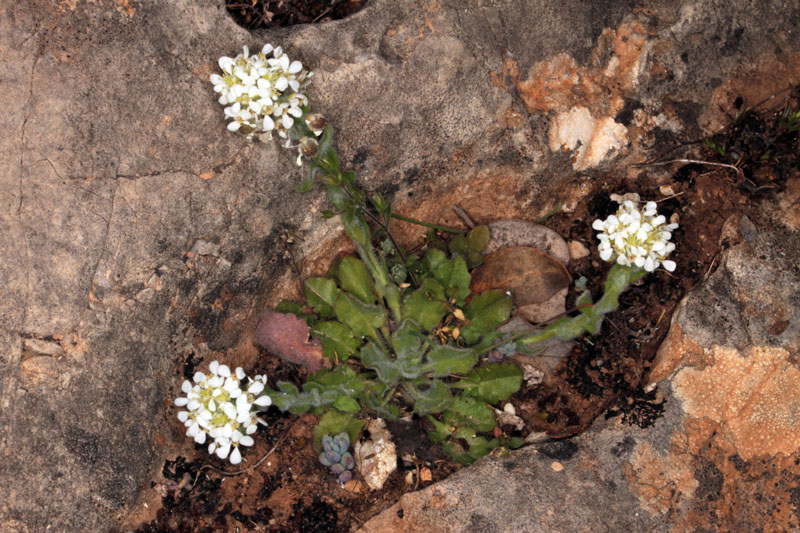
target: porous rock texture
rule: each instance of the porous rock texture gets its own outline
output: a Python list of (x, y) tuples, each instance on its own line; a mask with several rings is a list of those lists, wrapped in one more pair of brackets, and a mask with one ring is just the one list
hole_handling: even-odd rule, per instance
[[(17, 1), (1, 2), (0, 49), (2, 60), (0, 203), (0, 275), (4, 281), (0, 308), (0, 531), (95, 531), (118, 527), (147, 490), (164, 458), (189, 448), (170, 404), (177, 393), (184, 361), (224, 358), (232, 365), (251, 366), (258, 355), (249, 333), (260, 309), (290, 294), (295, 284), (287, 262), (286, 229), (300, 235), (294, 251), (313, 270), (326, 251), (342, 243), (336, 220), (320, 223), (323, 194), (295, 194), (298, 170), (278, 144), (256, 145), (228, 132), (208, 81), (218, 58), (271, 40), (314, 68), (311, 101), (337, 126), (339, 151), (366, 188), (393, 193), (399, 211), (446, 224), (460, 221), (442, 207), (456, 198), (478, 223), (509, 217), (533, 220), (560, 204), (566, 209), (590, 190), (591, 177), (624, 170), (624, 164), (660, 157), (666, 140), (696, 138), (719, 127), (726, 118), (720, 109), (741, 92), (749, 105), (800, 79), (798, 8), (795, 2), (712, 2), (661, 0), (636, 8), (633, 2), (532, 2), (528, 0), (376, 0), (344, 21), (252, 34), (233, 24), (220, 0)], [(546, 530), (549, 523), (571, 531), (607, 523), (610, 530), (636, 530), (722, 509), (725, 498), (738, 498), (736, 509), (758, 523), (774, 501), (787, 524), (797, 522), (796, 488), (786, 499), (777, 488), (754, 503), (737, 483), (797, 485), (792, 437), (752, 446), (733, 420), (745, 408), (719, 400), (717, 408), (692, 399), (714, 380), (707, 370), (715, 365), (734, 376), (743, 371), (737, 356), (790, 373), (796, 368), (796, 348), (781, 335), (796, 332), (797, 300), (785, 299), (783, 331), (769, 315), (772, 300), (757, 301), (739, 320), (749, 331), (731, 344), (706, 334), (702, 321), (679, 317), (672, 326), (696, 335), (698, 367), (677, 358), (663, 374), (669, 414), (647, 431), (600, 427), (551, 453), (565, 468), (556, 474), (545, 448), (524, 450), (507, 459), (489, 459), (438, 486), (409, 498), (420, 498), (466, 479), (498, 512), (471, 510), (472, 531), (504, 530), (506, 524), (526, 524), (524, 530)], [(738, 308), (739, 295), (712, 289), (704, 293), (724, 316)], [(578, 504), (576, 497), (604, 495), (617, 507)], [(725, 261), (741, 291), (752, 287), (735, 274), (737, 257), (732, 252)], [(784, 396), (762, 395), (763, 401), (779, 410)], [(619, 470), (609, 477), (591, 470), (604, 464)], [(445, 492), (441, 504), (419, 509), (451, 509)], [(410, 240), (418, 234), (401, 225), (397, 231)], [(500, 499), (504, 486), (521, 493)]]

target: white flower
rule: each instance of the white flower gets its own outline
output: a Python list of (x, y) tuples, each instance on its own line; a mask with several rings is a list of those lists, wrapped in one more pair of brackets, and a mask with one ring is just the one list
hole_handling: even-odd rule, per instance
[(240, 463), (242, 459), (238, 446), (252, 446), (254, 442), (251, 436), (256, 430), (260, 419), (255, 416), (256, 412), (271, 405), (271, 398), (266, 394), (262, 394), (267, 380), (265, 376), (258, 376), (244, 389), (245, 372), (238, 366), (232, 373), (228, 366), (213, 361), (209, 366), (209, 375), (199, 372), (195, 373), (192, 381), (186, 380), (181, 384), (181, 391), (186, 395), (176, 399), (174, 404), (187, 409), (178, 413), (178, 418), (187, 428), (186, 435), (194, 439), (197, 444), (205, 444), (208, 438), (212, 441), (208, 445), (209, 454), (215, 454), (222, 459), (228, 458), (234, 464)]
[(666, 217), (657, 214), (656, 202), (647, 202), (642, 209), (637, 209), (633, 201), (625, 200), (617, 211), (605, 220), (595, 220), (592, 225), (594, 229), (601, 232), (597, 236), (599, 243), (598, 248), (601, 259), (605, 261), (614, 261), (621, 265), (638, 267), (650, 272), (661, 266), (670, 272), (675, 270), (676, 262), (665, 258), (676, 248), (669, 240), (673, 231), (677, 228), (678, 224), (666, 224)]
[(301, 62), (290, 60), (280, 47), (273, 48), (271, 44), (265, 44), (260, 53), (250, 56), (248, 47), (243, 47), (243, 52), (234, 58), (223, 57), (218, 60), (222, 74), (211, 74), (210, 80), (219, 96), (219, 103), (225, 106), (225, 117), (230, 121), (226, 127), (231, 131), (241, 131), (250, 138), (259, 137), (269, 137), (274, 129), (282, 137), (287, 137), (287, 132), (294, 124), (294, 119), (304, 116), (303, 106), (308, 105), (308, 99), (304, 92), (313, 73), (304, 69)]

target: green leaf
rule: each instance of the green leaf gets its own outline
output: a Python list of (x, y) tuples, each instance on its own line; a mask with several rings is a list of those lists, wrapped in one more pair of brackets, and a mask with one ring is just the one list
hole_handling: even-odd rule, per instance
[(470, 323), (461, 329), (461, 334), (467, 344), (473, 344), (479, 340), (481, 336), (491, 331), (499, 325), (508, 320), (513, 304), (511, 297), (499, 290), (490, 290), (473, 297), (463, 310)]
[(372, 280), (363, 262), (352, 256), (344, 256), (339, 264), (338, 273), (342, 289), (357, 297), (361, 301), (368, 304), (374, 304), (376, 297), (372, 288)]
[(314, 161), (326, 157), (328, 152), (331, 148), (333, 139), (333, 128), (331, 124), (327, 124), (323, 129), (323, 133), (321, 137), (319, 142), (317, 156), (314, 157)]
[(399, 328), (392, 334), (391, 343), (398, 361), (410, 365), (420, 365), (425, 350), (422, 344), (423, 340), (421, 337), (420, 328), (412, 321), (407, 319), (403, 321)]
[(426, 254), (423, 260), (423, 267), (429, 272), (433, 273), (436, 268), (441, 265), (447, 262), (447, 258), (444, 252), (440, 250), (436, 249), (430, 249)]
[(591, 294), (587, 289), (580, 294), (576, 300), (575, 305), (579, 310), (583, 314), (591, 313), (591, 309), (592, 303)]
[(391, 388), (382, 394), (375, 392), (369, 392), (365, 393), (362, 399), (364, 407), (374, 412), (385, 419), (392, 420), (398, 419), (400, 415), (400, 411), (397, 405), (388, 402), (392, 398), (387, 399), (385, 395), (391, 393)]
[[(450, 260), (445, 260), (431, 266), (431, 271), (435, 279), (444, 287), (446, 296), (450, 299), (455, 297), (457, 305), (462, 306), (465, 299), (470, 293), (470, 285), (471, 277), (463, 257), (456, 255)], [(432, 250), (428, 254), (436, 253), (445, 255), (437, 250)]]
[(441, 321), (448, 309), (445, 299), (444, 288), (435, 280), (428, 278), (423, 281), (421, 287), (406, 297), (403, 309), (404, 316), (409, 317), (419, 324), (424, 331), (429, 332)]
[(333, 406), (340, 411), (347, 413), (353, 413), (357, 412), (361, 408), (357, 401), (350, 397), (345, 395), (341, 395), (334, 401)]
[(556, 321), (549, 325), (545, 330), (547, 332), (551, 332), (560, 339), (565, 340), (573, 339), (583, 334), (585, 327), (591, 324), (586, 320), (587, 316), (582, 314), (571, 318), (563, 318)]
[(322, 415), (318, 423), (313, 432), (313, 446), (318, 453), (322, 451), (321, 440), (326, 435), (334, 436), (342, 432), (347, 432), (351, 444), (357, 441), (366, 422), (351, 415), (339, 412), (332, 409)]
[(476, 252), (482, 252), (488, 244), (490, 239), (490, 232), (488, 226), (484, 225), (480, 225), (473, 228), (466, 236), (466, 242), (469, 250)]
[(365, 304), (350, 294), (346, 293), (340, 291), (334, 305), (334, 310), (338, 320), (349, 325), (356, 337), (363, 337), (368, 336), (376, 340), (378, 338), (376, 330), (385, 324), (386, 318), (384, 309), (376, 305)]
[(444, 410), (450, 403), (452, 399), (448, 386), (442, 382), (434, 379), (425, 390), (420, 389), (408, 382), (404, 382), (405, 390), (413, 400), (414, 408), (414, 412), (419, 415), (432, 414), (438, 413)]
[(334, 315), (334, 305), (340, 292), (334, 280), (320, 277), (308, 278), (304, 284), (306, 299), (315, 312), (327, 318), (332, 318)]
[(465, 255), (470, 248), (467, 239), (465, 235), (458, 235), (451, 239), (448, 245), (449, 251), (453, 254), (461, 254)]
[(454, 399), (442, 415), (444, 421), (451, 426), (469, 426), (480, 432), (487, 432), (493, 430), (496, 423), (493, 411), (486, 403), (478, 401), (473, 398), (462, 395)]
[(425, 371), (433, 373), (435, 377), (443, 377), (452, 374), (466, 374), (477, 362), (477, 354), (473, 349), (463, 348), (459, 348), (447, 345), (443, 345), (432, 348), (427, 357), (427, 362), (423, 367)]
[(440, 421), (430, 415), (426, 416), (426, 419), (433, 425), (433, 429), (427, 432), (432, 441), (438, 443), (442, 443), (451, 436), (450, 425)]
[(306, 382), (305, 389), (308, 389), (314, 386), (319, 386), (321, 391), (333, 391), (351, 396), (359, 394), (362, 392), (365, 386), (362, 377), (356, 374), (354, 370), (346, 365), (339, 365), (331, 370), (324, 369), (311, 375)]
[(349, 326), (335, 321), (327, 321), (316, 324), (310, 331), (311, 335), (318, 337), (321, 341), (324, 355), (333, 361), (343, 362), (356, 353), (361, 344), (361, 340), (355, 338), (352, 331)]
[(471, 371), (462, 379), (455, 383), (452, 387), (464, 389), (464, 394), (487, 403), (492, 404), (506, 400), (518, 391), (522, 383), (522, 373), (518, 366), (511, 363), (500, 363), (498, 364), (491, 364), (476, 368)]
[(400, 373), (400, 369), (396, 362), (373, 342), (370, 341), (360, 349), (360, 358), (365, 367), (375, 370), (380, 381), (387, 385), (393, 385), (399, 379)]
[(313, 314), (304, 312), (307, 308), (298, 302), (283, 300), (278, 303), (275, 309), (276, 313), (288, 314), (292, 314), (306, 322), (309, 326), (313, 326), (317, 321), (317, 317)]

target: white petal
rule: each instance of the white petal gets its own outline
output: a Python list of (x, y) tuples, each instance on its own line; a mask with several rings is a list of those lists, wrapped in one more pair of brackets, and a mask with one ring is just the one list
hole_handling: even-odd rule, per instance
[(289, 80), (289, 85), (294, 92), (298, 91), (300, 87), (300, 85), (298, 81), (294, 79), (290, 79), (292, 80)]
[(672, 272), (674, 271), (676, 267), (676, 263), (674, 261), (670, 260), (666, 260), (661, 262), (662, 265), (667, 271)]
[(239, 389), (238, 387), (232, 391), (229, 392), (229, 396), (231, 399), (235, 399), (239, 397), (242, 393), (241, 389)]
[(245, 373), (241, 367), (237, 367), (235, 371), (235, 375), (238, 380), (242, 380), (246, 377)]
[(223, 412), (229, 419), (234, 419), (237, 417), (238, 413), (236, 409), (232, 403), (227, 402), (222, 405)]
[(215, 360), (210, 363), (209, 368), (210, 372), (216, 375), (219, 367), (219, 363), (218, 360)]
[(209, 444), (208, 451), (209, 454), (213, 454), (216, 449), (217, 445), (216, 439)]
[(247, 392), (254, 395), (257, 395), (264, 390), (264, 384), (259, 381), (255, 381), (248, 387)]
[(173, 403), (177, 406), (186, 406), (189, 401), (188, 398), (184, 397), (178, 397)]
[(613, 250), (610, 248), (608, 248), (601, 251), (600, 252), (600, 256), (602, 260), (607, 261), (609, 260), (613, 253)]
[(268, 55), (273, 49), (273, 46), (269, 43), (268, 43), (264, 45), (261, 51), (264, 55)]
[(291, 107), (288, 109), (288, 113), (293, 116), (299, 119), (302, 115), (302, 110), (296, 107)]
[(245, 411), (249, 411), (251, 404), (247, 400), (246, 395), (240, 395), (236, 400), (236, 407), (237, 411), (241, 412)]
[(208, 411), (212, 412), (216, 411), (217, 405), (216, 407), (216, 403), (213, 399), (213, 398), (209, 401), (208, 406)]
[(292, 62), (291, 63), (287, 69), (289, 73), (294, 74), (300, 72), (302, 69), (302, 62), (296, 60)]
[(292, 127), (294, 121), (292, 117), (287, 114), (284, 114), (282, 118), (282, 124), (284, 128), (288, 130)]
[(230, 444), (226, 442), (226, 443), (222, 444), (216, 451), (216, 455), (221, 459), (226, 459), (230, 451)]
[(230, 456), (230, 462), (235, 465), (240, 463), (241, 461), (241, 455), (239, 451), (238, 446), (234, 447), (233, 451)]
[(196, 400), (192, 399), (191, 401), (190, 399), (187, 405), (187, 409), (191, 411), (197, 410), (200, 406), (200, 403)]
[(226, 439), (230, 439), (230, 438), (233, 434), (233, 430), (230, 424), (226, 424), (222, 429), (222, 436)]
[(219, 376), (215, 375), (209, 379), (208, 382), (208, 386), (211, 388), (216, 388), (221, 387), (224, 382), (223, 378)]
[(223, 387), (224, 390), (230, 392), (239, 388), (238, 383), (234, 378), (228, 377), (225, 381)]
[(244, 424), (250, 420), (250, 415), (249, 410), (244, 412), (240, 412), (236, 419), (236, 422), (240, 424)]
[(249, 436), (244, 436), (240, 439), (239, 443), (242, 445), (247, 446), (251, 446), (254, 444), (254, 440)]
[(226, 378), (231, 376), (229, 375), (231, 375), (229, 367), (226, 365), (220, 365), (217, 371), (218, 375), (219, 375)]
[(275, 124), (273, 120), (270, 116), (265, 116), (263, 122), (263, 129), (266, 131), (271, 131), (275, 128)]
[(186, 422), (188, 418), (189, 414), (187, 411), (182, 411), (178, 413), (178, 419), (182, 422)]
[(192, 389), (192, 384), (188, 380), (184, 380), (181, 387), (182, 392), (187, 393), (189, 393)]
[(653, 272), (656, 268), (656, 264), (654, 260), (650, 257), (648, 257), (645, 262), (644, 266), (645, 270), (649, 272)]
[[(634, 259), (634, 263), (637, 267), (641, 267), (640, 268), (644, 266), (646, 261), (644, 257), (638, 256)], [(652, 262), (652, 260), (648, 258), (647, 260)]]
[(604, 221), (600, 220), (601, 219), (596, 219), (592, 224), (593, 229), (600, 231), (604, 230)]
[(251, 435), (257, 431), (257, 426), (256, 424), (252, 424), (248, 426), (247, 426), (245, 431), (246, 435)]
[(196, 372), (193, 377), (193, 381), (196, 383), (199, 383), (205, 380), (206, 375), (201, 372)]
[(288, 86), (288, 80), (284, 77), (280, 77), (275, 84), (275, 88), (279, 91), (284, 91)]
[(241, 124), (237, 121), (232, 121), (227, 125), (227, 129), (232, 132), (236, 131), (241, 128)]
[(194, 439), (197, 444), (204, 444), (206, 440), (206, 433), (203, 431), (201, 431), (195, 435)]
[(267, 395), (263, 395), (256, 399), (255, 399), (253, 403), (258, 406), (263, 407), (268, 407), (268, 406), (272, 405), (272, 401), (270, 397)]

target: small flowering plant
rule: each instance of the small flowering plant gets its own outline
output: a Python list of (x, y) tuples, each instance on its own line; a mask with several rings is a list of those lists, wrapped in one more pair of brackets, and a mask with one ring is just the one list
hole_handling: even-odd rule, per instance
[(595, 220), (591, 227), (600, 232), (597, 237), (600, 242), (598, 248), (601, 258), (605, 261), (613, 261), (624, 266), (642, 268), (648, 272), (652, 272), (661, 265), (669, 272), (675, 271), (676, 263), (665, 258), (676, 248), (674, 244), (669, 241), (678, 224), (667, 224), (665, 216), (657, 214), (656, 202), (647, 202), (641, 209), (637, 209), (633, 201), (625, 200), (616, 213), (611, 215), (605, 220)]
[[(210, 377), (200, 373), (182, 385), (186, 396), (175, 403), (188, 408), (178, 416), (188, 427), (187, 434), (201, 444), (211, 437), (209, 452), (237, 463), (242, 459), (238, 447), (251, 445), (258, 420), (254, 413), (274, 402), (279, 409), (297, 414), (310, 412), (321, 416), (313, 438), (322, 463), (343, 481), (351, 475), (352, 459), (347, 449), (363, 429), (367, 412), (392, 420), (412, 413), (426, 420), (430, 437), (455, 459), (467, 464), (499, 447), (518, 447), (523, 440), (499, 433), (492, 405), (505, 401), (518, 391), (523, 380), (520, 368), (501, 359), (518, 352), (539, 353), (550, 338), (573, 339), (581, 335), (598, 333), (605, 315), (619, 308), (619, 295), (635, 281), (660, 266), (673, 271), (676, 264), (667, 258), (675, 246), (668, 242), (675, 227), (657, 214), (653, 202), (638, 210), (633, 202), (624, 202), (616, 214), (592, 225), (599, 233), (601, 258), (614, 262), (606, 280), (602, 297), (594, 303), (582, 280), (573, 315), (551, 321), (545, 327), (508, 334), (496, 329), (510, 318), (513, 305), (509, 294), (495, 289), (475, 295), (471, 289), (471, 270), (482, 263), (481, 250), (488, 244), (489, 230), (478, 225), (467, 234), (394, 214), (390, 202), (379, 194), (369, 195), (357, 185), (353, 171), (343, 170), (333, 144), (334, 129), (321, 115), (311, 114), (305, 89), (312, 74), (278, 48), (267, 45), (253, 57), (247, 49), (234, 58), (220, 58), (221, 73), (210, 77), (228, 119), (228, 130), (243, 133), (250, 139), (268, 140), (274, 130), (287, 141), (283, 145), (298, 149), (298, 164), (307, 163), (305, 179), (297, 188), (308, 192), (317, 182), (325, 187), (334, 210), (323, 211), (323, 217), (340, 216), (345, 231), (354, 244), (359, 257), (345, 256), (333, 264), (327, 276), (304, 280), (305, 303), (282, 302), (270, 316), (292, 314), (305, 322), (329, 363), (309, 376), (302, 386), (278, 381), (276, 391), (265, 388), (266, 378), (259, 376), (243, 389), (244, 372), (213, 363)], [(398, 246), (388, 227), (391, 217), (458, 234), (456, 238), (412, 255)]]
[(224, 111), (226, 118), (230, 121), (226, 127), (231, 131), (240, 131), (250, 137), (263, 136), (268, 139), (275, 130), (279, 136), (286, 138), (296, 119), (305, 116), (304, 106), (308, 105), (308, 99), (304, 92), (307, 84), (313, 73), (305, 70), (299, 61), (291, 61), (287, 55), (280, 47), (274, 48), (267, 43), (258, 54), (250, 56), (248, 46), (243, 47), (243, 52), (234, 58), (223, 57), (218, 60), (223, 74), (212, 74), (210, 80), (214, 86), (214, 91), (220, 94), (219, 103), (225, 106)]
[(272, 399), (265, 393), (266, 376), (258, 376), (254, 379), (249, 379), (249, 385), (242, 387), (246, 376), (242, 368), (238, 368), (232, 373), (228, 367), (214, 360), (209, 367), (209, 375), (199, 372), (194, 373), (193, 382), (185, 379), (181, 388), (185, 396), (175, 399), (175, 405), (188, 409), (178, 413), (178, 418), (187, 428), (186, 435), (193, 438), (197, 444), (204, 444), (209, 439), (208, 454), (215, 454), (222, 459), (229, 458), (232, 464), (240, 464), (242, 457), (238, 446), (252, 446), (254, 442), (251, 436), (257, 429), (257, 423), (262, 422), (255, 413), (272, 405)]

